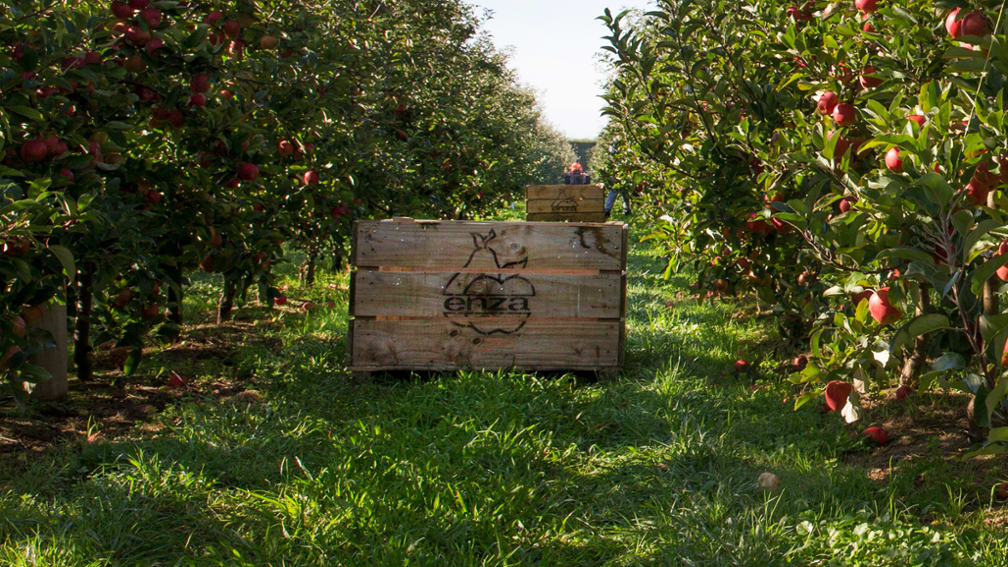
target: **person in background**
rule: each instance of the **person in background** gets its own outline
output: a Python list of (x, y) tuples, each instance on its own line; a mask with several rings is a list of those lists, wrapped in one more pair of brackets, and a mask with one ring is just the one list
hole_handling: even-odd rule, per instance
[(583, 168), (579, 162), (575, 162), (569, 166), (568, 170), (565, 174), (564, 179), (565, 184), (572, 184), (576, 185), (585, 184), (590, 184), (590, 176), (584, 175)]
[(613, 207), (618, 196), (622, 198), (623, 212), (625, 215), (630, 213), (630, 206), (628, 192), (624, 189), (618, 189), (614, 187), (609, 189), (604, 206), (604, 214), (607, 219), (610, 215)]

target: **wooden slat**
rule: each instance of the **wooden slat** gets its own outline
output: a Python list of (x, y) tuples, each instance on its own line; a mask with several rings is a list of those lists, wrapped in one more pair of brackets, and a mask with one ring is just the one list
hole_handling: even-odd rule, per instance
[(360, 267), (404, 266), (434, 270), (455, 270), (466, 267), (490, 272), (500, 267), (509, 268), (564, 270), (623, 270), (625, 224), (603, 223), (575, 225), (554, 223), (445, 221), (417, 221), (400, 219), (389, 221), (356, 221), (354, 225), (354, 243), (353, 264)]
[(586, 222), (591, 223), (603, 222), (605, 219), (603, 211), (597, 212), (573, 213), (529, 213), (525, 216), (529, 221), (536, 222), (563, 222), (582, 223)]
[(531, 318), (621, 318), (623, 275), (617, 272), (591, 275), (550, 274), (516, 271), (507, 273), (395, 272), (362, 269), (355, 272), (353, 279), (354, 298), (351, 304), (351, 315), (362, 317), (438, 317), (463, 311), (484, 313), (490, 316), (527, 308)]
[(398, 321), (356, 319), (351, 322), (352, 371), (394, 370), (447, 370), (461, 368), (493, 369), (500, 368), (513, 368), (533, 370), (594, 370), (619, 367), (621, 362), (620, 343), (623, 321), (583, 321), (572, 324), (568, 321), (530, 320), (518, 331), (511, 334), (482, 335), (468, 328), (459, 327), (445, 318)]
[(526, 199), (529, 200), (547, 199), (552, 200), (563, 198), (570, 198), (592, 200), (604, 200), (604, 188), (600, 185), (595, 184), (593, 185), (535, 185), (526, 187)]
[(599, 213), (604, 212), (604, 202), (602, 199), (594, 200), (586, 200), (570, 201), (543, 199), (536, 199), (527, 201), (526, 211), (529, 216), (536, 213), (562, 213), (573, 214), (594, 212)]

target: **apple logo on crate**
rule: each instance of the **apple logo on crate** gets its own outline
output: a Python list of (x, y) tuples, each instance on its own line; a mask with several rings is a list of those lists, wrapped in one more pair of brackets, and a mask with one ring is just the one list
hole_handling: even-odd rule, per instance
[(491, 246), (497, 235), (492, 229), (486, 234), (472, 233), (474, 249), (463, 268), (474, 268), (485, 271), (476, 272), (470, 271), (454, 273), (444, 287), (444, 314), (454, 325), (471, 329), (483, 335), (512, 334), (523, 328), (527, 320), (531, 316), (530, 299), (535, 296), (535, 288), (531, 281), (517, 274), (497, 271), (527, 267), (528, 256), (501, 264), (498, 252)]
[(553, 202), (551, 205), (552, 212), (557, 213), (576, 213), (578, 209), (578, 202), (572, 196), (566, 196), (565, 198), (559, 199)]

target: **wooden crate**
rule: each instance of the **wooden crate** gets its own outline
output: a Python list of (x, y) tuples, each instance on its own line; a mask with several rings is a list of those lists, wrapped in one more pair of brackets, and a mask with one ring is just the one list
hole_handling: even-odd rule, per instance
[(351, 369), (356, 373), (390, 370), (444, 370), (461, 369), (589, 370), (612, 376), (622, 367), (625, 327), (627, 229), (622, 223), (576, 223), (433, 221), (396, 219), (381, 221), (358, 221), (354, 223), (348, 347)]
[(527, 221), (535, 221), (604, 222), (604, 203), (605, 197), (603, 185), (595, 185), (536, 185), (527, 187), (526, 193)]

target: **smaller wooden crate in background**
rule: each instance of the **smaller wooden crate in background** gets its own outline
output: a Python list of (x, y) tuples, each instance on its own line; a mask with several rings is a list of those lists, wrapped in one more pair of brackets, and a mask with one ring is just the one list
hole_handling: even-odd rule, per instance
[(528, 186), (526, 193), (527, 221), (604, 222), (604, 190), (602, 185), (538, 185)]

